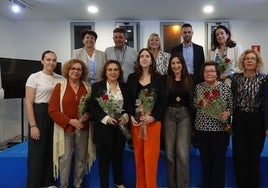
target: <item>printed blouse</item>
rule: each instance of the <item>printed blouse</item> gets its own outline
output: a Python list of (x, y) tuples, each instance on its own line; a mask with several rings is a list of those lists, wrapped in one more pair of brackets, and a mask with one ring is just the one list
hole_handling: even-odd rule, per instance
[[(225, 109), (222, 110), (225, 111), (229, 111), (231, 115), (232, 113), (232, 95), (230, 87), (221, 82), (215, 86), (209, 86), (204, 83), (206, 82), (202, 82), (195, 87), (195, 91), (194, 96), (201, 96), (208, 92), (212, 93), (213, 90), (218, 90), (219, 92), (219, 97), (222, 97), (224, 104)], [(210, 116), (198, 109), (197, 108), (195, 123), (195, 129), (203, 131), (224, 131), (224, 124), (215, 118), (214, 118)]]
[(233, 95), (233, 105), (235, 110), (237, 110), (247, 112), (260, 112), (264, 109), (263, 108), (264, 84), (266, 75), (261, 73), (257, 73), (255, 76), (251, 77), (245, 77), (243, 73), (235, 73), (232, 79), (232, 83), (231, 87)]

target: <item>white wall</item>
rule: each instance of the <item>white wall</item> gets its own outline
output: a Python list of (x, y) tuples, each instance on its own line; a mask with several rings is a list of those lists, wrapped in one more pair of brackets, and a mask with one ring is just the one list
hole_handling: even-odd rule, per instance
[(0, 16), (0, 42), (0, 57), (5, 56), (11, 57), (15, 57), (15, 53), (14, 38), (14, 31), (15, 29), (14, 24), (13, 22), (3, 18), (3, 17)]
[[(71, 58), (71, 50), (70, 21), (12, 21), (0, 16), (0, 57), (22, 58), (25, 59), (39, 60), (42, 52), (47, 49), (55, 51), (58, 57), (58, 61), (64, 62)], [(243, 49), (249, 48), (253, 45), (261, 45), (261, 52), (264, 62), (268, 61), (268, 44), (266, 39), (268, 28), (268, 21), (257, 21), (253, 22), (249, 21), (236, 21), (230, 21), (231, 30), (234, 40), (241, 45)], [(0, 142), (12, 137), (20, 134), (20, 99), (12, 99), (10, 100), (0, 100)], [(106, 47), (113, 45), (112, 32), (115, 26), (115, 21), (99, 21), (95, 23), (95, 30), (99, 36), (95, 47), (100, 50), (105, 50)], [(146, 47), (148, 37), (153, 32), (160, 34), (160, 22), (164, 22), (166, 21), (151, 20), (146, 21), (140, 21), (140, 48)], [(206, 36), (205, 21), (188, 21), (192, 25), (194, 30), (193, 41), (198, 44), (203, 45), (206, 52)], [(268, 73), (268, 65), (265, 64), (265, 72)], [(27, 129), (27, 121), (25, 118), (25, 132)], [(176, 20), (176, 22), (184, 22), (184, 20), (180, 21)]]
[[(21, 111), (17, 110), (17, 109), (19, 105), (15, 103), (17, 103), (17, 99), (7, 100), (1, 100), (0, 98), (0, 142), (1, 142), (10, 138), (14, 135), (15, 136), (20, 133), (19, 125), (18, 127), (19, 118), (18, 114)], [(4, 19), (0, 17), (0, 49), (0, 57), (15, 57), (14, 34), (14, 23), (6, 19)]]

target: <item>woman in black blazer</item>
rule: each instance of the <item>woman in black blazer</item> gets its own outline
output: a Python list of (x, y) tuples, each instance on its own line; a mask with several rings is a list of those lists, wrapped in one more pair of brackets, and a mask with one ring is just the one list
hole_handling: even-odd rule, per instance
[(122, 181), (123, 152), (125, 147), (126, 139), (119, 128), (119, 126), (126, 126), (129, 120), (128, 114), (125, 113), (126, 105), (126, 85), (122, 82), (123, 78), (123, 74), (121, 66), (119, 62), (115, 60), (110, 60), (103, 66), (102, 77), (102, 81), (92, 84), (92, 92), (89, 111), (93, 115), (94, 123), (94, 129), (93, 140), (97, 147), (98, 161), (99, 172), (100, 180), (100, 188), (109, 188), (109, 172), (110, 162), (112, 162), (112, 167), (113, 175), (115, 186), (120, 188), (124, 188)]
[[(139, 52), (135, 68), (135, 73), (129, 75), (127, 83), (128, 88), (129, 102), (128, 101), (129, 106), (128, 111), (131, 117), (132, 131), (132, 135), (134, 150), (136, 169), (136, 188), (157, 188), (157, 183), (156, 179), (157, 175), (157, 169), (160, 147), (160, 137), (161, 123), (164, 107), (164, 86), (161, 78), (156, 69), (156, 62), (151, 52), (145, 48)], [(146, 110), (146, 104), (150, 101), (155, 101), (150, 110)], [(146, 97), (145, 103), (141, 101), (137, 102), (137, 99), (143, 99), (138, 95), (142, 92), (145, 99)], [(140, 111), (135, 111), (137, 109), (141, 110), (141, 118), (134, 116)]]

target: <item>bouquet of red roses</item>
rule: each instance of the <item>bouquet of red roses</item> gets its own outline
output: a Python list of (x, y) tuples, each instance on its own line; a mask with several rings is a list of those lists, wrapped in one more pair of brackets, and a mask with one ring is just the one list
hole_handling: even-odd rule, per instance
[(199, 96), (198, 94), (194, 99), (194, 103), (197, 110), (199, 110), (215, 119), (222, 123), (224, 126), (224, 130), (228, 132), (230, 134), (232, 134), (232, 130), (230, 125), (227, 122), (220, 119), (220, 115), (224, 110), (225, 112), (225, 107), (223, 98), (220, 95), (220, 91), (216, 89), (211, 90), (213, 91), (206, 91), (201, 95)]
[(115, 117), (116, 113), (121, 113), (122, 109), (120, 108), (116, 102), (114, 97), (113, 95), (109, 95), (106, 93), (101, 96), (102, 97), (97, 98), (97, 100), (100, 106), (103, 110), (106, 113), (112, 117)]
[[(150, 91), (147, 89), (143, 89), (139, 92), (138, 97), (138, 98), (141, 102), (141, 104), (139, 106), (141, 115), (143, 116), (146, 115), (150, 115), (151, 113), (152, 108), (153, 108), (156, 96), (156, 94), (154, 90)], [(142, 123), (140, 128), (139, 137), (141, 139), (147, 139), (147, 125), (144, 123)]]
[[(110, 116), (114, 118), (115, 118), (118, 122), (122, 115), (121, 112), (124, 110), (120, 107), (123, 106), (123, 102), (122, 100), (118, 100), (116, 101), (114, 96), (112, 95), (108, 95), (106, 92), (105, 94), (98, 98), (97, 99), (98, 102), (100, 106), (103, 110), (106, 113)], [(131, 138), (131, 134), (129, 130), (126, 126), (127, 125), (120, 125), (118, 124), (120, 130), (127, 140)]]

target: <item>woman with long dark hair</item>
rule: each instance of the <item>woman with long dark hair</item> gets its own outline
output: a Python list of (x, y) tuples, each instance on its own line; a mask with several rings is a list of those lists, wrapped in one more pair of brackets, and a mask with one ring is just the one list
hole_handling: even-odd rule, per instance
[(189, 150), (191, 142), (191, 136), (192, 128), (191, 119), (191, 114), (193, 114), (193, 105), (192, 101), (193, 95), (193, 85), (191, 77), (188, 72), (186, 64), (184, 59), (181, 54), (172, 55), (169, 61), (167, 74), (166, 79), (166, 93), (167, 107), (164, 114), (163, 128), (164, 132), (165, 148), (166, 152), (167, 174), (167, 183), (168, 187), (173, 188), (189, 188)]
[[(127, 81), (129, 98), (129, 114), (131, 117), (132, 131), (132, 135), (134, 150), (136, 169), (136, 188), (157, 188), (157, 170), (160, 148), (160, 138), (161, 122), (163, 114), (164, 98), (164, 86), (161, 78), (156, 69), (156, 63), (152, 53), (146, 47), (145, 49), (140, 50), (135, 67), (135, 73), (130, 74)], [(137, 107), (141, 110), (140, 117), (135, 117), (135, 108), (137, 111)]]

